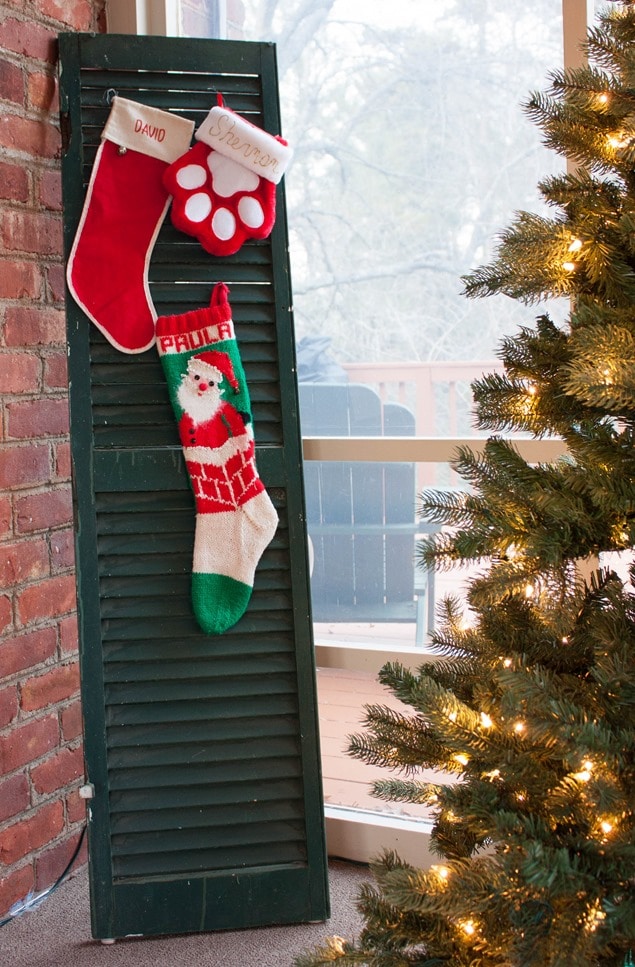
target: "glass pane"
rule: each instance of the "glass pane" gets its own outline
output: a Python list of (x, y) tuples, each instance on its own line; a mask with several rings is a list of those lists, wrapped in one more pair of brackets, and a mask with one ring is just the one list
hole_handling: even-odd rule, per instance
[[(562, 5), (554, 0), (533, 3), (457, 0), (288, 0), (244, 0), (246, 38), (277, 41), (284, 133), (296, 150), (286, 177), (303, 435), (465, 437), (474, 433), (470, 384), (481, 372), (500, 368), (494, 354), (501, 337), (534, 318), (538, 311), (503, 297), (469, 301), (462, 294), (461, 276), (492, 258), (497, 236), (518, 210), (545, 211), (537, 189), (538, 180), (562, 168), (563, 161), (541, 145), (540, 131), (525, 118), (521, 105), (532, 90), (546, 87), (549, 71), (562, 64)], [(408, 625), (411, 644), (422, 639), (422, 576), (413, 572), (417, 495), (423, 488), (460, 486), (447, 465), (309, 463), (305, 465), (309, 531), (313, 546), (313, 597), (316, 625), (329, 638), (349, 624)]]
[(221, 0), (177, 0), (179, 36), (186, 37), (216, 38), (225, 36), (225, 21)]
[[(426, 806), (407, 803), (383, 801), (373, 797), (370, 792), (371, 784), (376, 780), (386, 779), (389, 774), (384, 768), (369, 765), (346, 755), (346, 736), (363, 731), (364, 705), (379, 704), (401, 711), (408, 711), (394, 696), (380, 685), (375, 674), (365, 671), (336, 668), (319, 668), (317, 675), (320, 712), (320, 735), (324, 797), (325, 805), (340, 807), (416, 821), (430, 819), (430, 810)], [(443, 782), (443, 773), (429, 771), (418, 776), (422, 781)]]
[[(492, 259), (497, 237), (520, 209), (543, 212), (537, 181), (563, 168), (563, 161), (541, 146), (540, 132), (525, 118), (521, 106), (532, 90), (546, 88), (548, 72), (562, 64), (562, 6), (559, 0), (481, 0), (270, 0), (245, 0), (245, 39), (275, 41), (278, 47), (283, 133), (296, 152), (286, 178), (303, 434), (309, 436), (468, 436), (473, 433), (470, 384), (480, 373), (497, 368), (495, 351), (501, 338), (544, 311), (521, 306), (504, 297), (469, 301), (462, 295), (461, 276)], [(469, 569), (427, 575), (416, 566), (417, 494), (426, 487), (454, 488), (463, 486), (446, 464), (305, 462), (308, 528), (312, 549), (312, 592), (318, 660), (325, 795), (328, 803), (383, 811), (400, 806), (367, 800), (368, 774), (348, 784), (354, 765), (345, 753), (346, 735), (358, 729), (366, 702), (390, 700), (387, 694), (376, 696), (377, 672), (354, 666), (359, 655), (396, 653), (417, 667), (438, 602), (447, 594), (463, 598)], [(346, 659), (322, 660), (325, 652), (346, 654)]]
[(245, 33), (249, 39), (274, 39), (278, 44), (283, 126), (296, 154), (286, 177), (300, 380), (369, 383), (386, 399), (406, 404), (415, 413), (417, 435), (442, 436), (471, 432), (469, 383), (477, 373), (494, 368), (498, 340), (538, 314), (504, 297), (468, 301), (462, 294), (461, 276), (491, 259), (497, 234), (510, 223), (516, 210), (544, 211), (536, 188), (539, 178), (562, 168), (562, 161), (540, 144), (540, 131), (525, 118), (521, 106), (532, 90), (546, 87), (548, 72), (562, 63), (562, 15), (559, 1), (439, 0), (279, 0), (267, 4), (246, 0)]
[(347, 644), (392, 650), (426, 649), (439, 601), (447, 595), (462, 598), (470, 571), (467, 567), (436, 573), (420, 568), (418, 560), (417, 544), (424, 538), (438, 530), (437, 525), (422, 522), (417, 512), (417, 494), (427, 485), (456, 490), (464, 486), (445, 464), (307, 461), (305, 467), (312, 603), (316, 643), (340, 646)]
[[(427, 531), (416, 519), (415, 491), (420, 473), (432, 479), (448, 478), (448, 465), (380, 464), (330, 462), (325, 464), (312, 461), (305, 464), (309, 485), (308, 530), (312, 548), (311, 568), (324, 794), (326, 805), (366, 811), (400, 820), (425, 821), (431, 817), (427, 807), (375, 799), (369, 792), (373, 781), (387, 778), (386, 770), (354, 760), (347, 754), (348, 736), (362, 732), (366, 705), (382, 705), (407, 714), (412, 712), (378, 682), (377, 670), (388, 661), (396, 659), (414, 668), (434, 657), (429, 650), (428, 633), (434, 622), (435, 608), (446, 595), (465, 601), (466, 582), (477, 567), (433, 573), (423, 571), (417, 565), (416, 540)], [(451, 781), (453, 777), (431, 772), (417, 776), (424, 781)], [(310, 500), (319, 493), (320, 501)]]

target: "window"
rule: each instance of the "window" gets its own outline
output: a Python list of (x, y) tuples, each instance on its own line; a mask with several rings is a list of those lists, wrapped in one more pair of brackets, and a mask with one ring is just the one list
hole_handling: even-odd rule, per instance
[(471, 301), (463, 297), (461, 277), (492, 257), (496, 236), (518, 209), (540, 210), (537, 181), (564, 164), (541, 144), (540, 133), (520, 109), (530, 92), (544, 86), (548, 71), (563, 62), (563, 9), (551, 0), (528, 3), (398, 0), (388, 5), (378, 0), (282, 0), (269, 4), (244, 0), (246, 39), (274, 39), (278, 47), (283, 132), (296, 151), (286, 178), (303, 433), (311, 437), (373, 437), (360, 464), (338, 459), (335, 444), (320, 443), (319, 461), (306, 463), (309, 533), (314, 545), (313, 595), (317, 642), (389, 643), (405, 652), (422, 648), (436, 600), (462, 585), (465, 575), (439, 576), (432, 582), (414, 566), (417, 493), (427, 487), (460, 486), (447, 467), (448, 447), (432, 447), (419, 462), (411, 440), (395, 451), (400, 463), (380, 462), (381, 435), (453, 440), (473, 436), (470, 383), (478, 374), (498, 367), (495, 351), (500, 338), (536, 314), (504, 297)]
[[(540, 144), (540, 133), (523, 114), (521, 104), (532, 90), (544, 88), (550, 69), (577, 61), (594, 0), (482, 0), (392, 0), (244, 0), (226, 5), (226, 35), (277, 43), (283, 131), (296, 153), (285, 177), (289, 224), (309, 522), (314, 548), (314, 601), (318, 666), (374, 673), (390, 657), (420, 663), (434, 598), (459, 590), (465, 574), (436, 576), (432, 585), (413, 565), (416, 493), (425, 487), (457, 487), (447, 464), (458, 443), (472, 436), (470, 381), (497, 366), (495, 351), (500, 338), (536, 316), (536, 308), (525, 308), (503, 297), (469, 301), (462, 294), (461, 276), (490, 260), (497, 236), (518, 209), (541, 210), (536, 183), (564, 163)], [(352, 850), (338, 841), (337, 851), (360, 859), (390, 844), (387, 818), (361, 813), (362, 822), (350, 822), (347, 835), (358, 842)], [(532, 459), (550, 459), (561, 449), (558, 441), (526, 441), (520, 444)], [(166, 2), (164, 7), (184, 18), (187, 5), (212, 6), (187, 0)], [(330, 836), (339, 836), (336, 813), (331, 814)], [(401, 606), (409, 603), (410, 615), (394, 620)], [(402, 856), (406, 826), (401, 824), (398, 843)], [(549, 307), (555, 317), (567, 307)]]
[[(370, 694), (375, 671), (390, 657), (420, 663), (436, 598), (461, 592), (467, 575), (463, 570), (430, 578), (413, 567), (416, 493), (426, 487), (457, 487), (446, 460), (461, 438), (472, 437), (470, 381), (497, 367), (495, 350), (500, 338), (537, 314), (503, 297), (468, 302), (462, 294), (461, 276), (491, 259), (497, 234), (519, 209), (541, 211), (537, 182), (565, 164), (541, 145), (539, 131), (525, 118), (520, 106), (532, 90), (544, 87), (548, 72), (564, 62), (564, 16), (568, 55), (578, 57), (577, 44), (586, 27), (586, 3), (518, 2), (451, 0), (433, 4), (410, 0), (386, 4), (378, 0), (280, 0), (276, 5), (245, 0), (247, 38), (277, 40), (284, 133), (296, 150), (294, 162), (286, 175), (302, 419), (305, 444), (308, 530), (314, 545), (313, 598), (321, 699), (326, 698), (335, 670), (354, 701), (355, 671), (361, 676), (359, 704), (384, 698)], [(367, 804), (357, 787), (344, 788), (336, 762), (331, 766), (326, 755), (323, 763), (329, 834), (346, 854), (361, 860), (396, 839), (402, 856), (411, 835), (420, 862), (425, 821), (400, 814), (398, 804)], [(324, 749), (348, 732), (336, 693), (322, 713)], [(524, 442), (539, 460), (559, 450), (558, 441)], [(408, 441), (380, 440), (380, 436), (411, 437)], [(554, 317), (567, 308), (553, 305)]]

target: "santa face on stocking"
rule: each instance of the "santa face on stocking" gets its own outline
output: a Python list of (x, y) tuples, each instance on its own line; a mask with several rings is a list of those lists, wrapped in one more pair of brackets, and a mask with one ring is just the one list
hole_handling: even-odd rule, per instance
[[(231, 403), (224, 399), (221, 385), (224, 380), (229, 383), (230, 391), (236, 394), (240, 391), (229, 356), (219, 351), (208, 351), (191, 358), (178, 390), (177, 399), (184, 412), (179, 423), (179, 433), (185, 450), (186, 460), (226, 468), (230, 467), (231, 457), (249, 452), (249, 458), (253, 457), (254, 445), (253, 434), (248, 426), (249, 415), (238, 411)], [(240, 502), (244, 494), (236, 493), (236, 505)]]
[[(209, 352), (191, 358), (188, 362), (187, 371), (184, 375), (178, 391), (178, 401), (184, 411), (195, 424), (201, 424), (211, 420), (221, 405), (222, 401), (221, 385), (224, 375), (223, 371), (214, 364), (224, 357), (226, 362), (218, 365), (224, 365), (226, 371), (231, 372), (230, 361), (228, 356), (219, 352)], [(214, 361), (206, 361), (206, 357), (214, 357)], [(236, 385), (235, 378), (232, 387), (235, 391)]]

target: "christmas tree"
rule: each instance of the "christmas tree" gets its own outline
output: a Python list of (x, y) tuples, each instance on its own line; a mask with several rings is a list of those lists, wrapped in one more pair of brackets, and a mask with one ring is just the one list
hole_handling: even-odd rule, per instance
[[(428, 804), (433, 814), (432, 846), (440, 860), (428, 870), (417, 869), (387, 853), (372, 865), (376, 883), (365, 887), (357, 901), (365, 922), (358, 939), (333, 938), (295, 963), (302, 967), (328, 964), (403, 967), (410, 965), (620, 965), (631, 963), (635, 939), (635, 567), (632, 562), (635, 525), (635, 3), (607, 6), (587, 38), (588, 67), (552, 73), (548, 91), (531, 97), (526, 107), (550, 146), (576, 166), (568, 173), (548, 178), (539, 185), (554, 217), (520, 213), (501, 239), (495, 260), (465, 280), (468, 297), (501, 292), (529, 303), (565, 296), (572, 306), (565, 323), (556, 324), (547, 313), (500, 345), (505, 373), (485, 376), (474, 385), (478, 427), (491, 434), (481, 454), (462, 449), (454, 465), (470, 486), (464, 492), (423, 494), (422, 515), (446, 527), (422, 546), (423, 562), (438, 567), (479, 561), (479, 575), (470, 581), (467, 606), (446, 598), (432, 644), (438, 655), (413, 674), (396, 662), (383, 667), (379, 678), (410, 708), (406, 714), (368, 706), (364, 733), (351, 738), (351, 754), (393, 771), (372, 790), (386, 800)], [(562, 438), (567, 456), (553, 462), (530, 466), (506, 438), (513, 431)], [(420, 767), (454, 775), (455, 783), (418, 781)], [(603, 564), (608, 552), (619, 552), (629, 565), (621, 576)]]

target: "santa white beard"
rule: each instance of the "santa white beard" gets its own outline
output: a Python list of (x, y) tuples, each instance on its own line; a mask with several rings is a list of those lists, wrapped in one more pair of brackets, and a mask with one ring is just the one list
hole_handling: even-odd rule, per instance
[(221, 395), (217, 385), (209, 386), (203, 393), (199, 392), (197, 383), (190, 375), (186, 374), (178, 390), (178, 401), (183, 410), (192, 420), (196, 424), (207, 422), (214, 416), (221, 403)]

